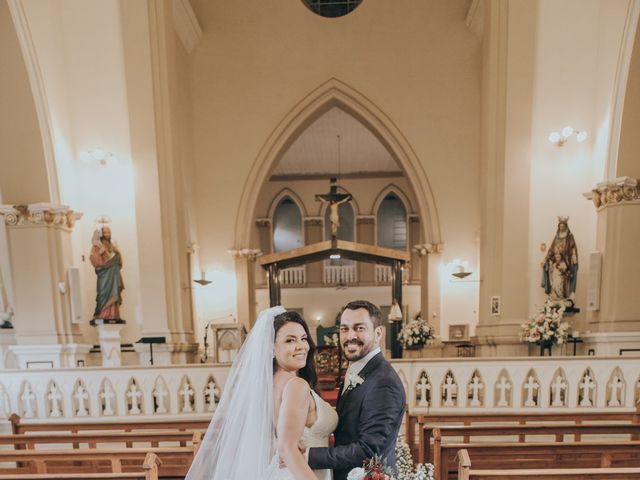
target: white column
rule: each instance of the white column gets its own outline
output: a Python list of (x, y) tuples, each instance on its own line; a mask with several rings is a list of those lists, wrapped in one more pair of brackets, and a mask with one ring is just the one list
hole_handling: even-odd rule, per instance
[(10, 262), (13, 267), (12, 282), (14, 289), (14, 323), (17, 345), (7, 347), (13, 352), (20, 367), (37, 366), (72, 367), (77, 366), (77, 360), (85, 360), (91, 345), (82, 345), (79, 324), (72, 322), (70, 296), (80, 294), (69, 289), (68, 270), (72, 265), (71, 244), (71, 232), (75, 223), (82, 215), (65, 206), (40, 203), (31, 205), (0, 206), (0, 213), (6, 226)]

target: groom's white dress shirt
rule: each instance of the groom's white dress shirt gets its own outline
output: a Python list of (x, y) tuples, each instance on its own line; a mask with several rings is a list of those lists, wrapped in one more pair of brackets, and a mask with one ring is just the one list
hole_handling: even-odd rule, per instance
[(367, 354), (367, 355), (360, 359), (350, 364), (345, 375), (345, 379), (342, 391), (343, 394), (351, 383), (351, 379), (358, 375), (370, 360), (382, 350), (379, 346)]

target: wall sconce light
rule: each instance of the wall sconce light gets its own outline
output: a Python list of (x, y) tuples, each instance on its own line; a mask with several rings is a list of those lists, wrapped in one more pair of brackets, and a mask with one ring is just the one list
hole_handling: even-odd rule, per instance
[(80, 152), (80, 158), (83, 162), (90, 163), (93, 161), (103, 166), (115, 159), (114, 155), (110, 152), (97, 148), (86, 151)]
[(468, 266), (468, 262), (464, 262), (457, 259), (455, 259), (452, 263), (454, 264), (452, 275), (457, 278), (462, 279), (470, 275), (473, 272), (465, 271), (465, 266)]
[(576, 140), (580, 143), (586, 140), (588, 135), (586, 131), (576, 131), (570, 126), (566, 126), (559, 132), (555, 131), (550, 133), (548, 138), (549, 142), (553, 143), (559, 147), (563, 146), (571, 136), (575, 133), (576, 135)]
[(341, 257), (341, 255), (339, 254), (332, 254), (328, 257), (332, 260), (339, 260)]
[(212, 283), (212, 282), (206, 279), (205, 271), (203, 269), (201, 272), (201, 278), (199, 279), (194, 279), (194, 282), (197, 283), (202, 286), (206, 286)]

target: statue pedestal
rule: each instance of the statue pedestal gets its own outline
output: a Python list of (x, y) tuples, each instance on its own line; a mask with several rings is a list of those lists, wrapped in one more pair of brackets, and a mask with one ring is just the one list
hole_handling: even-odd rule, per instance
[(584, 342), (584, 348), (588, 355), (603, 356), (620, 356), (625, 355), (632, 356), (640, 354), (640, 332), (636, 331), (630, 331), (626, 332), (605, 332), (581, 333), (581, 337)]
[(123, 320), (110, 320), (94, 319), (89, 323), (97, 328), (98, 332), (100, 347), (102, 355), (102, 367), (114, 367), (121, 366), (121, 338), (120, 333), (126, 322)]
[(90, 344), (42, 344), (12, 345), (8, 346), (9, 351), (14, 355), (16, 364), (13, 366), (21, 369), (62, 368), (73, 368), (86, 366), (91, 345)]
[(0, 370), (8, 369), (17, 367), (18, 366), (11, 361), (11, 356), (6, 354), (10, 353), (9, 352), (10, 346), (17, 344), (15, 333), (13, 328), (0, 328)]

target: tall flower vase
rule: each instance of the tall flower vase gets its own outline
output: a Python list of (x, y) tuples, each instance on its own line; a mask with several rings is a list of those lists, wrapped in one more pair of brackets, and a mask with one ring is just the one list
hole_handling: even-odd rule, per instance
[(553, 343), (551, 342), (541, 342), (540, 344), (539, 342), (540, 350), (540, 356), (545, 356), (545, 351), (547, 352), (547, 356), (552, 356), (551, 347), (552, 349)]

